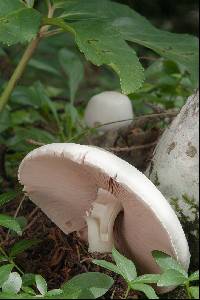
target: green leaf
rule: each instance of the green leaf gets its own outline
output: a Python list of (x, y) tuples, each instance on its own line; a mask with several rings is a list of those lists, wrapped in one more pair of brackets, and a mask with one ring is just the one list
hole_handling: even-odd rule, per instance
[(14, 147), (18, 144), (23, 143), (27, 143), (28, 140), (34, 140), (38, 142), (46, 144), (51, 143), (56, 141), (56, 140), (53, 135), (48, 132), (47, 131), (32, 127), (33, 128), (16, 128), (15, 131), (15, 136), (8, 141), (8, 146), (12, 147), (13, 145)]
[(0, 299), (33, 299), (33, 297), (28, 294), (24, 293), (17, 294), (17, 296), (15, 293), (15, 295), (8, 293), (1, 293), (0, 291)]
[(11, 272), (7, 280), (2, 286), (2, 292), (10, 294), (18, 294), (20, 290), (22, 285), (22, 281), (21, 277), (17, 272), (13, 272), (12, 274)]
[(8, 203), (16, 197), (17, 193), (13, 191), (9, 191), (11, 192), (5, 192), (7, 193), (0, 194), (0, 207), (1, 207), (6, 204)]
[(37, 288), (39, 291), (41, 295), (45, 296), (47, 292), (47, 284), (45, 279), (40, 275), (36, 275), (35, 278), (35, 280)]
[(15, 265), (9, 264), (5, 265), (0, 267), (0, 287), (2, 287), (3, 283), (7, 280), (14, 266)]
[(31, 273), (27, 273), (22, 276), (23, 286), (31, 286), (35, 285), (35, 274)]
[(25, 0), (25, 2), (26, 2), (28, 7), (32, 8), (34, 5), (35, 0)]
[(130, 285), (132, 289), (138, 291), (142, 292), (146, 295), (148, 299), (159, 299), (154, 290), (152, 287), (146, 284), (138, 283), (131, 283), (131, 285)]
[(5, 256), (1, 255), (0, 256), (0, 263), (4, 262), (8, 262), (8, 260)]
[(35, 291), (31, 288), (26, 286), (22, 286), (22, 288), (20, 288), (24, 291), (23, 292), (32, 296), (35, 296), (36, 295)]
[(136, 268), (133, 262), (122, 255), (115, 249), (113, 249), (112, 254), (113, 257), (121, 274), (124, 278), (126, 281), (130, 282), (134, 280), (137, 276), (137, 273)]
[(117, 73), (120, 78), (121, 87), (124, 94), (129, 94), (139, 89), (142, 85), (144, 80), (144, 71), (142, 66), (140, 63), (135, 51), (124, 41), (118, 30), (112, 27), (110, 23), (105, 21), (97, 20), (93, 21), (93, 20), (89, 22), (78, 22), (73, 25), (73, 29), (75, 30), (76, 34), (75, 38), (78, 46), (81, 52), (83, 52), (87, 60), (89, 60), (94, 64), (98, 66), (107, 65), (113, 69)]
[(189, 276), (189, 281), (198, 281), (199, 279), (199, 270), (195, 272)]
[(41, 82), (36, 82), (34, 86), (38, 94), (38, 98), (40, 98), (42, 104), (48, 108), (52, 113), (59, 129), (63, 128), (62, 127), (54, 102), (50, 99), (46, 93), (46, 92)]
[(31, 8), (26, 8), (20, 1), (16, 0), (0, 0), (0, 42), (5, 43), (9, 46), (18, 43), (23, 43), (28, 42), (35, 38), (39, 30), (40, 25), (41, 21), (41, 16), (39, 12)]
[(161, 275), (159, 274), (148, 274), (140, 276), (139, 276), (132, 282), (135, 283), (139, 283), (150, 284), (157, 283), (159, 280)]
[(113, 284), (114, 283), (112, 278), (104, 274), (96, 272), (90, 272), (92, 273), (87, 273), (81, 274), (75, 277), (62, 286), (63, 292), (65, 296), (70, 298), (65, 298), (68, 299), (94, 299), (98, 298), (102, 296), (110, 289)]
[(199, 287), (193, 286), (189, 288), (189, 290), (194, 300), (195, 299), (199, 299)]
[(48, 291), (46, 294), (47, 297), (52, 297), (57, 296), (63, 293), (64, 292), (60, 289), (53, 289), (55, 290)]
[(23, 105), (28, 106), (26, 105), (33, 107), (37, 109), (37, 108), (41, 107), (42, 103), (41, 104), (41, 99), (38, 99), (38, 94), (34, 86), (28, 87), (22, 86), (18, 86), (14, 91), (11, 97), (11, 102), (15, 104)]
[(7, 107), (1, 112), (0, 113), (0, 134), (2, 133), (10, 127), (10, 112), (8, 108)]
[(8, 229), (15, 231), (18, 235), (22, 235), (22, 231), (20, 226), (18, 222), (12, 217), (5, 215), (0, 214), (0, 226), (2, 226)]
[(163, 252), (159, 251), (155, 250), (157, 251), (153, 251), (152, 254), (157, 264), (160, 266), (161, 270), (165, 271), (170, 269), (175, 270), (181, 273), (184, 277), (188, 277), (188, 275), (187, 273), (179, 262), (178, 263), (175, 259), (168, 255)]
[(93, 260), (92, 262), (97, 265), (113, 272), (117, 274), (121, 275), (120, 271), (117, 266), (112, 263), (108, 262), (104, 260)]
[[(133, 92), (140, 87), (143, 79), (142, 69), (134, 52), (129, 50), (125, 41), (129, 41), (150, 49), (162, 56), (168, 59), (179, 63), (184, 66), (190, 73), (194, 83), (197, 84), (198, 76), (198, 38), (183, 34), (176, 34), (157, 29), (149, 21), (127, 6), (110, 1), (104, 0), (90, 0), (86, 1), (78, 0), (72, 1), (58, 1), (57, 6), (63, 8), (62, 16), (68, 24), (75, 31), (76, 41), (80, 49), (86, 56), (90, 60), (95, 64), (99, 65), (106, 64), (112, 66), (118, 73), (122, 81), (122, 87), (124, 91)], [(120, 56), (124, 65), (124, 69), (119, 60)], [(131, 77), (127, 77), (128, 73)], [(127, 83), (123, 82), (127, 79)]]
[(37, 239), (32, 239), (34, 240), (22, 240), (18, 242), (16, 242), (9, 252), (9, 256), (12, 257), (14, 257), (30, 248), (36, 245), (41, 242), (41, 241)]
[(11, 119), (11, 123), (13, 127), (24, 124), (32, 124), (39, 121), (43, 121), (43, 119), (40, 114), (36, 111), (32, 110), (21, 110), (23, 109), (16, 111), (10, 113)]
[(74, 103), (76, 93), (80, 84), (84, 77), (84, 69), (83, 64), (78, 55), (71, 51), (66, 49), (61, 49), (59, 52), (59, 61), (62, 68), (65, 73), (68, 77), (69, 86), (70, 92), (70, 103)]
[(162, 275), (161, 273), (160, 278), (158, 282), (157, 283), (158, 286), (161, 287), (175, 286), (182, 285), (189, 279), (186, 277), (181, 273), (176, 270), (170, 269), (168, 270), (166, 270)]
[(39, 70), (47, 72), (54, 75), (59, 76), (61, 75), (59, 71), (55, 68), (43, 61), (42, 61), (35, 59), (31, 58), (33, 59), (30, 60), (28, 65)]

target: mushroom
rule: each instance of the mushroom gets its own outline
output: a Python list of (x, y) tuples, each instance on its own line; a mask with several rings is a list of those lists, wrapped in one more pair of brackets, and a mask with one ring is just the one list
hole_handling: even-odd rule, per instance
[(195, 94), (189, 97), (185, 104), (182, 108), (178, 115), (167, 129), (165, 130), (156, 147), (151, 161), (145, 174), (151, 181), (157, 184), (158, 188), (173, 207), (176, 212), (188, 238), (192, 255), (192, 263), (195, 265), (199, 265), (199, 255), (197, 255), (199, 248), (199, 90), (197, 90)]
[(106, 131), (115, 129), (116, 130), (122, 127), (127, 126), (131, 123), (134, 116), (133, 113), (132, 104), (129, 98), (125, 95), (118, 92), (112, 91), (107, 91), (96, 95), (91, 98), (86, 108), (84, 117), (86, 125), (91, 128), (95, 127), (102, 124), (108, 124), (103, 126), (99, 127), (99, 131), (106, 132)]
[(67, 143), (57, 143), (43, 146), (34, 150), (25, 157), (19, 168), (19, 180), (24, 186), (24, 190), (35, 204), (39, 206), (46, 215), (66, 234), (76, 231), (83, 232), (88, 240), (90, 252), (110, 252), (114, 245), (126, 255), (135, 261), (141, 273), (158, 273), (159, 269), (150, 253), (154, 250), (160, 250), (176, 258), (187, 270), (189, 265), (190, 255), (186, 238), (177, 216), (167, 201), (151, 181), (143, 174), (130, 164), (111, 153), (97, 147)]

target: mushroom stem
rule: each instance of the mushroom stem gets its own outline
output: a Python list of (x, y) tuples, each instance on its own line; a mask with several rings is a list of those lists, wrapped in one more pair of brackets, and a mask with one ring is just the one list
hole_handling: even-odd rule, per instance
[(114, 245), (113, 228), (116, 218), (120, 211), (122, 211), (122, 205), (112, 194), (105, 190), (99, 189), (98, 193), (97, 198), (93, 204), (93, 208), (86, 218), (88, 228), (88, 232), (89, 252), (101, 252), (99, 253), (111, 252)]

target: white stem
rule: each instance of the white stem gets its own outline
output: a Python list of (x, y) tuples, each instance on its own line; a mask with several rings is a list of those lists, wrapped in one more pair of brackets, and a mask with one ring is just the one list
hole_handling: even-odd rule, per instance
[(93, 208), (86, 218), (88, 228), (88, 232), (89, 252), (101, 252), (99, 253), (111, 252), (114, 245), (113, 230), (114, 223), (116, 218), (120, 211), (122, 211), (122, 206), (120, 202), (109, 192), (99, 188), (97, 199), (93, 204)]

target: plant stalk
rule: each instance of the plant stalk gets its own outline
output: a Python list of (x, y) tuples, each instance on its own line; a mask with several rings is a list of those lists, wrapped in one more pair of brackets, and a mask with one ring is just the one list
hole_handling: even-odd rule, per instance
[(21, 77), (28, 63), (36, 49), (38, 45), (40, 40), (40, 35), (30, 42), (30, 43), (24, 53), (18, 65), (8, 83), (5, 89), (0, 98), (0, 112), (3, 110), (8, 102), (11, 95), (17, 83)]
[(7, 259), (10, 264), (14, 265), (14, 267), (18, 270), (21, 275), (25, 274), (24, 273), (15, 263), (13, 260), (13, 259), (10, 258), (6, 253), (2, 247), (0, 245), (0, 254), (1, 252), (6, 259)]
[(185, 285), (185, 289), (187, 293), (188, 299), (192, 299), (189, 287), (189, 283), (188, 281)]
[(129, 284), (125, 294), (124, 299), (127, 299), (130, 291), (130, 287)]

